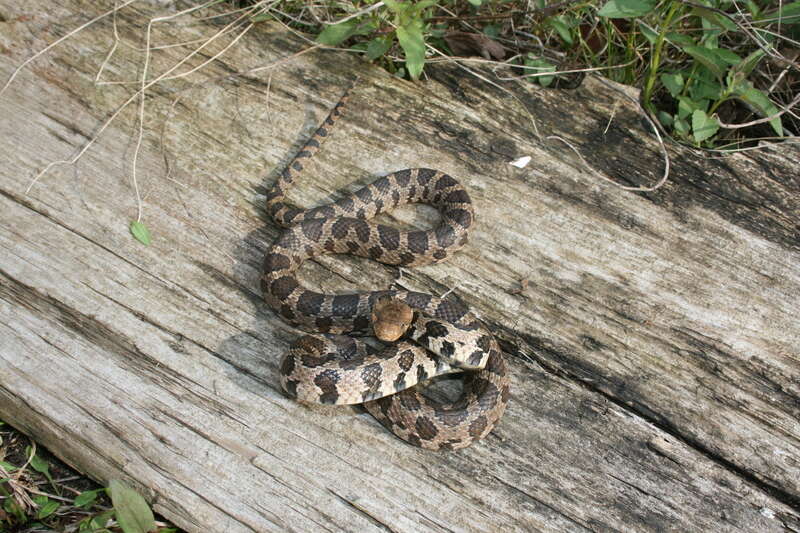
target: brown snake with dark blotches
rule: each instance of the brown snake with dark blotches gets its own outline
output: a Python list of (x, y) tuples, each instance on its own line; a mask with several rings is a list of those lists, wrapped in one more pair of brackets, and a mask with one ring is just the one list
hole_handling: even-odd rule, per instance
[[(414, 445), (429, 449), (452, 449), (464, 447), (488, 434), (503, 415), (510, 393), (507, 367), (495, 338), (461, 302), (403, 289), (340, 294), (322, 294), (303, 287), (295, 273), (305, 260), (318, 255), (345, 253), (366, 257), (389, 265), (414, 266), (439, 262), (467, 243), (467, 233), (474, 221), (473, 205), (465, 189), (453, 178), (441, 172), (425, 168), (407, 169), (389, 174), (331, 204), (311, 209), (300, 209), (285, 202), (285, 194), (303, 169), (303, 160), (315, 155), (348, 99), (349, 89), (298, 154), (294, 157), (267, 194), (267, 209), (277, 224), (286, 227), (265, 256), (262, 286), (266, 301), (286, 322), (305, 330), (322, 334), (300, 337), (284, 357), (280, 369), (282, 386), (289, 396), (305, 402), (332, 404), (363, 403), (368, 412), (396, 435)], [(368, 220), (396, 206), (415, 202), (428, 203), (441, 212), (441, 224), (427, 231), (404, 231)], [(437, 402), (417, 392), (414, 386), (432, 377), (453, 372), (465, 372), (463, 391), (455, 402)], [(379, 352), (358, 340), (342, 334), (366, 335), (374, 329), (386, 341), (402, 334), (400, 339)]]

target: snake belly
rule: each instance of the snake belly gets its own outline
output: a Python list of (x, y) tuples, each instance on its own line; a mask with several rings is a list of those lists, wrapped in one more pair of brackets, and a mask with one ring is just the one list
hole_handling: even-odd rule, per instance
[[(310, 139), (280, 175), (267, 195), (267, 209), (274, 221), (285, 228), (266, 254), (261, 284), (266, 302), (289, 324), (318, 335), (306, 335), (293, 344), (280, 365), (281, 383), (288, 395), (304, 402), (335, 404), (361, 403), (383, 426), (413, 445), (436, 450), (463, 448), (489, 433), (503, 414), (510, 393), (506, 363), (495, 338), (461, 302), (417, 292), (390, 290), (335, 294), (319, 293), (303, 286), (296, 273), (306, 259), (325, 254), (348, 254), (366, 257), (385, 264), (410, 267), (443, 261), (465, 244), (474, 221), (474, 209), (467, 191), (453, 177), (436, 170), (424, 168), (404, 169), (385, 176), (331, 204), (309, 209), (301, 209), (286, 202), (286, 193), (303, 169), (303, 160), (313, 156), (339, 116), (348, 98), (349, 89)], [(352, 336), (371, 334), (370, 316), (373, 306), (383, 298), (395, 298), (414, 308), (414, 322), (403, 339), (379, 352)], [(442, 219), (434, 229), (405, 231), (369, 220), (377, 215), (406, 203), (425, 203), (438, 209)], [(417, 391), (415, 385), (433, 377), (454, 372), (465, 372), (463, 391), (457, 400), (448, 403), (430, 399)]]

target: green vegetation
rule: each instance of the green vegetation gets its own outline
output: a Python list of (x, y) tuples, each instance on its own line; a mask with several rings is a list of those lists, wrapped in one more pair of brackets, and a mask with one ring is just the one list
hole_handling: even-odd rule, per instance
[(0, 532), (46, 532), (55, 531), (73, 533), (175, 533), (177, 529), (157, 526), (151, 510), (143, 498), (135, 491), (120, 481), (112, 480), (107, 488), (98, 487), (89, 480), (77, 476), (61, 463), (40, 451), (25, 437), (0, 421)]
[(642, 104), (672, 137), (698, 147), (740, 147), (759, 139), (780, 139), (800, 129), (800, 117), (790, 109), (797, 104), (800, 91), (800, 66), (796, 60), (800, 46), (800, 1), (778, 3), (773, 0), (678, 0), (537, 1), (435, 0), (411, 1), (387, 0), (383, 1), (318, 2), (315, 7), (302, 2), (248, 2), (264, 8), (253, 20), (276, 19), (290, 27), (315, 34), (318, 43), (354, 50), (398, 76), (414, 79), (424, 75), (425, 64), (457, 56), (483, 56), (482, 63), (512, 68), (518, 75), (547, 87), (565, 75), (558, 72), (597, 71), (610, 79), (642, 89)]

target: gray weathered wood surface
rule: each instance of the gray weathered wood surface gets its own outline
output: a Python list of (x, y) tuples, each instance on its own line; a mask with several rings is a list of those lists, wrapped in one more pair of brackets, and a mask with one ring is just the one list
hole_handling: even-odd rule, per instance
[[(520, 101), (452, 66), (430, 68), (431, 80), (414, 84), (393, 78), (347, 54), (317, 49), (245, 77), (230, 74), (285, 59), (309, 45), (277, 26), (258, 26), (222, 57), (192, 77), (165, 82), (149, 91), (144, 142), (137, 171), (144, 202), (143, 220), (155, 235), (149, 248), (132, 239), (126, 226), (138, 215), (129, 173), (136, 137), (134, 108), (124, 111), (76, 165), (55, 167), (26, 194), (31, 178), (48, 162), (73, 156), (136, 86), (94, 84), (94, 77), (113, 41), (111, 20), (106, 18), (30, 64), (0, 100), (0, 416), (98, 480), (125, 478), (144, 493), (157, 511), (189, 531), (579, 531), (800, 531), (800, 266), (800, 149), (787, 145), (714, 159), (674, 146), (671, 180), (655, 193), (628, 193), (593, 176), (565, 146), (538, 138), (522, 104), (534, 115), (540, 135), (560, 135), (574, 144), (593, 167), (625, 184), (654, 184), (663, 168), (658, 146), (630, 103), (606, 85), (590, 78), (577, 90), (541, 90), (530, 84), (506, 86)], [(468, 247), (444, 264), (403, 272), (403, 285), (440, 294), (453, 287), (502, 337), (513, 374), (511, 404), (491, 437), (459, 453), (431, 453), (404, 445), (358, 408), (307, 408), (284, 398), (278, 387), (277, 360), (296, 334), (262, 304), (258, 284), (261, 257), (278, 232), (263, 211), (264, 191), (358, 71), (363, 75), (347, 113), (293, 195), (302, 205), (315, 205), (384, 173), (414, 165), (438, 168), (462, 179), (476, 201), (480, 221)], [(114, 4), (79, 0), (12, 2), (0, 1), (0, 79), (35, 51)], [(120, 46), (103, 77), (130, 81), (140, 74), (144, 26), (148, 18), (175, 8), (171, 3), (137, 2), (119, 12)], [(398, 271), (352, 258), (328, 257), (304, 267), (305, 280), (329, 290), (388, 287)], [(214, 19), (190, 26), (157, 25), (153, 42), (164, 43), (208, 36), (221, 26)], [(433, 219), (427, 209), (406, 209), (392, 218), (423, 227)], [(163, 71), (187, 51), (172, 47), (154, 56), (153, 72)], [(525, 170), (507, 164), (523, 154), (534, 158)], [(522, 295), (509, 294), (523, 277), (530, 283)]]

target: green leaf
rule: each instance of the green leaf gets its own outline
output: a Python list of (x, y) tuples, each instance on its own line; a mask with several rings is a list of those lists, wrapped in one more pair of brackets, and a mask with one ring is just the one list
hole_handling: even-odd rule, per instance
[(34, 449), (30, 446), (26, 446), (26, 456), (30, 458), (30, 466), (35, 470), (45, 475), (49, 475), (49, 463), (37, 455), (33, 455)]
[(728, 18), (721, 14), (705, 7), (697, 6), (691, 12), (692, 15), (698, 16), (715, 26), (727, 31), (735, 31), (737, 28), (736, 24)]
[(552, 17), (549, 21), (550, 26), (554, 28), (564, 42), (569, 45), (573, 45), (573, 40), (570, 28), (562, 15), (557, 17)]
[(760, 12), (760, 9), (758, 5), (752, 0), (746, 0), (745, 3), (749, 12), (752, 17), (757, 19)]
[(316, 39), (319, 43), (331, 46), (336, 46), (355, 33), (357, 26), (357, 20), (351, 18), (351, 20), (332, 25), (326, 26), (324, 30), (318, 35)]
[(0, 461), (0, 466), (6, 470), (6, 472), (10, 473), (18, 469), (17, 468), (17, 467), (10, 463), (5, 461)]
[(356, 27), (353, 34), (356, 35), (367, 35), (371, 34), (377, 30), (378, 26), (376, 22), (371, 20), (364, 22), (360, 22)]
[[(421, 11), (436, 4), (438, 0), (423, 0), (416, 3), (409, 1), (405, 2), (401, 2), (397, 0), (385, 0), (384, 2), (387, 6), (391, 10), (399, 16), (404, 17), (410, 16), (413, 18), (421, 13)], [(405, 20), (403, 24), (404, 25), (409, 21)]]
[(378, 37), (371, 40), (368, 43), (365, 55), (367, 59), (371, 61), (383, 56), (391, 47), (392, 43), (391, 35), (390, 37)]
[[(37, 455), (33, 455), (30, 461), (30, 465), (35, 471), (39, 472), (45, 476), (50, 483), (56, 490), (60, 492), (60, 490), (54, 485), (52, 476), (49, 471), (49, 463)], [(27, 445), (26, 450), (26, 455), (29, 456), (34, 453), (32, 447)]]
[(138, 221), (134, 221), (130, 223), (129, 229), (132, 235), (144, 245), (150, 245), (151, 241), (151, 236), (149, 231), (146, 226), (142, 223)]
[[(537, 58), (535, 59), (526, 59), (524, 64), (531, 67), (535, 67), (534, 73), (555, 72), (557, 67), (542, 58)], [(555, 76), (540, 75), (530, 78), (544, 87), (551, 85), (555, 78)], [(533, 73), (528, 70), (525, 71), (528, 73)]]
[(691, 115), (695, 110), (705, 110), (705, 109), (701, 102), (696, 102), (689, 98), (683, 96), (679, 96), (678, 99), (678, 115), (677, 113), (679, 119), (684, 119)]
[(111, 480), (109, 487), (111, 494), (111, 498), (115, 513), (116, 519), (124, 533), (147, 533), (155, 528), (155, 523), (153, 514), (143, 497), (134, 490), (119, 480)]
[(609, 18), (631, 18), (644, 15), (648, 13), (654, 9), (656, 4), (655, 0), (610, 0), (598, 11), (598, 15)]
[(436, 5), (438, 2), (438, 0), (422, 0), (415, 3), (413, 7), (417, 13), (418, 13), (427, 8)]
[(85, 491), (78, 495), (74, 500), (73, 504), (77, 507), (82, 507), (87, 506), (93, 503), (96, 499), (99, 492), (105, 489), (97, 489), (93, 490)]
[(723, 89), (719, 82), (706, 70), (696, 77), (691, 86), (689, 92), (693, 100), (697, 102), (704, 100), (717, 100), (722, 96)]
[(734, 71), (742, 73), (745, 78), (753, 71), (765, 54), (764, 50), (758, 49), (750, 54), (743, 60), (739, 64), (734, 67)]
[(718, 78), (721, 80), (727, 68), (727, 66), (724, 61), (719, 58), (711, 49), (692, 45), (693, 46), (682, 46), (683, 50), (704, 66)]
[(668, 113), (664, 111), (658, 111), (658, 118), (662, 125), (668, 128), (674, 124), (674, 120), (672, 116)]
[(642, 34), (648, 41), (652, 45), (654, 45), (658, 37), (658, 33), (655, 31), (641, 20), (637, 20), (638, 26)]
[(468, 0), (471, 5), (478, 7), (482, 4), (482, 0)]
[(719, 129), (719, 124), (716, 119), (709, 117), (704, 111), (697, 109), (692, 114), (692, 126), (693, 136), (696, 142), (699, 143), (716, 134)]
[[(736, 94), (737, 97), (753, 106), (765, 117), (779, 113), (779, 109), (770, 101), (768, 96), (760, 90), (753, 88), (749, 88)], [(769, 123), (775, 132), (780, 136), (784, 135), (782, 127), (781, 117), (779, 116), (769, 121)]]
[(91, 518), (89, 524), (92, 529), (105, 528), (108, 524), (110, 520), (114, 517), (114, 510), (109, 510), (101, 513), (96, 516)]
[(718, 48), (713, 50), (714, 54), (721, 60), (726, 63), (732, 66), (738, 65), (742, 62), (742, 58), (733, 52), (729, 50), (722, 48)]
[(675, 98), (681, 93), (684, 87), (684, 80), (683, 76), (679, 73), (675, 73), (667, 74), (666, 73), (659, 76), (663, 84), (667, 89), (672, 97)]
[(665, 36), (668, 41), (675, 45), (679, 47), (692, 46), (696, 45), (694, 39), (686, 35), (676, 32), (667, 32)]
[(59, 502), (52, 500), (48, 500), (47, 502), (40, 506), (36, 514), (36, 519), (42, 519), (47, 517), (54, 513), (59, 507)]
[(762, 14), (758, 19), (763, 20), (767, 20), (773, 22), (778, 22), (779, 19), (782, 24), (792, 24), (800, 22), (800, 2), (787, 3), (783, 5), (777, 10)]
[(399, 27), (396, 31), (399, 42), (405, 53), (405, 66), (412, 80), (418, 80), (423, 69), (425, 60), (425, 46), (421, 21), (414, 23)]

